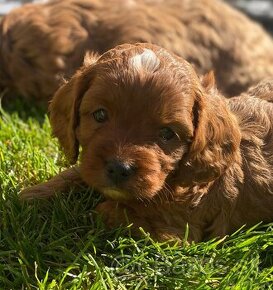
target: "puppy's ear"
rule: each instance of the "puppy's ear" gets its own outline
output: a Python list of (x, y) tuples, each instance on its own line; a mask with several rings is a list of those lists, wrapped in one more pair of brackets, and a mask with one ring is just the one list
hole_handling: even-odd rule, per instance
[(216, 89), (216, 85), (214, 73), (215, 72), (211, 71), (209, 72), (203, 76), (201, 78), (201, 84), (205, 90), (205, 92), (210, 93), (215, 91)]
[(94, 67), (97, 59), (97, 55), (89, 55), (86, 57), (84, 65), (69, 81), (64, 83), (57, 91), (54, 96), (49, 107), (50, 118), (53, 134), (58, 139), (69, 162), (72, 164), (76, 163), (79, 152), (79, 144), (76, 135), (76, 131), (79, 121), (79, 109), (82, 98), (85, 93), (90, 86), (95, 73), (94, 72)]
[(192, 110), (192, 117), (194, 128), (194, 136), (188, 153), (181, 161), (179, 172), (179, 180), (184, 184), (190, 185), (204, 183), (214, 180), (225, 172), (230, 165), (236, 160), (240, 160), (239, 148), (241, 136), (236, 118), (230, 111), (227, 106), (225, 99), (219, 96), (214, 86), (214, 82), (210, 74), (201, 82), (206, 85), (200, 90), (196, 92), (194, 104)]

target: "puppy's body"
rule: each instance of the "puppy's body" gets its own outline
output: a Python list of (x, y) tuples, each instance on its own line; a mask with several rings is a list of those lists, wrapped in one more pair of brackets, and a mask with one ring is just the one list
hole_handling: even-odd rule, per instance
[[(222, 97), (214, 86), (214, 80), (211, 74), (207, 75), (200, 80), (189, 63), (156, 46), (145, 44), (123, 45), (107, 52), (98, 59), (93, 59), (56, 92), (51, 105), (51, 121), (54, 135), (58, 138), (68, 159), (74, 164), (77, 159), (79, 146), (83, 147), (78, 171), (70, 169), (48, 182), (23, 191), (22, 198), (50, 196), (59, 191), (66, 191), (68, 186), (83, 181), (89, 186), (93, 186), (105, 195), (107, 200), (98, 206), (97, 210), (102, 213), (107, 224), (111, 227), (128, 222), (134, 222), (134, 230), (140, 226), (151, 233), (154, 238), (161, 240), (181, 238), (187, 224), (189, 223), (191, 240), (199, 241), (205, 238), (223, 236), (232, 232), (245, 224), (249, 226), (262, 221), (267, 222), (273, 220), (273, 141), (273, 105), (269, 102), (246, 94), (229, 100)], [(263, 83), (250, 91), (259, 93), (262, 99)], [(70, 176), (68, 182), (66, 176)]]
[(45, 4), (31, 4), (15, 10), (3, 19), (1, 26), (0, 39), (0, 82), (1, 86), (10, 88), (28, 97), (35, 97), (39, 100), (49, 100), (60, 82), (60, 75), (71, 76), (81, 64), (86, 51), (102, 53), (115, 46), (124, 43), (147, 42), (158, 44), (191, 62), (201, 74), (213, 69), (216, 73), (219, 88), (228, 95), (236, 95), (251, 85), (265, 78), (273, 75), (273, 41), (259, 25), (253, 22), (221, 1), (215, 0), (197, 0), (193, 1), (183, 0), (154, 1), (148, 0), (72, 0), (60, 1), (56, 0)]

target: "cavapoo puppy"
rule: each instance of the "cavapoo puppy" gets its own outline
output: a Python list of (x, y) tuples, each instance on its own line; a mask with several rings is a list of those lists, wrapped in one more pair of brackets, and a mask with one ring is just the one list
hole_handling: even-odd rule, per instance
[(0, 28), (0, 84), (2, 88), (6, 87), (29, 98), (36, 98), (36, 101), (46, 101), (51, 98), (62, 80), (62, 76), (67, 77), (71, 76), (82, 63), (86, 51), (96, 52), (100, 54), (119, 44), (141, 42), (147, 42), (157, 44), (182, 57), (194, 65), (199, 75), (214, 69), (219, 89), (227, 95), (232, 96), (239, 94), (253, 84), (273, 75), (273, 42), (270, 36), (257, 24), (250, 20), (240, 12), (230, 7), (222, 1), (216, 0), (170, 0), (166, 1), (158, 0), (56, 0), (43, 4), (29, 4), (15, 10), (3, 18)]
[(69, 169), (46, 183), (24, 190), (21, 194), (22, 199), (51, 196), (58, 192), (64, 192), (80, 183), (93, 187), (102, 193), (107, 199), (96, 208), (104, 218), (107, 225), (113, 227), (121, 224), (132, 223), (136, 233), (140, 226), (150, 233), (156, 240), (181, 239), (188, 223), (190, 240), (200, 241), (206, 238), (220, 237), (230, 233), (244, 225), (250, 226), (260, 221), (273, 221), (273, 107), (271, 103), (251, 96), (244, 96), (227, 99), (221, 96), (215, 86), (212, 72), (199, 79), (191, 65), (183, 59), (168, 52), (164, 49), (151, 44), (125, 44), (110, 50), (97, 59), (93, 56), (89, 57), (83, 67), (65, 84), (56, 93), (50, 106), (50, 117), (54, 135), (57, 137), (69, 161), (73, 164), (77, 161), (80, 146), (81, 152), (79, 167)]

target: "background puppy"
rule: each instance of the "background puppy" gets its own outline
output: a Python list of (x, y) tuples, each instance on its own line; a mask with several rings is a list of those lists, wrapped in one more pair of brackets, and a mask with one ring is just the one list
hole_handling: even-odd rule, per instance
[(184, 58), (196, 66), (198, 73), (202, 74), (212, 69), (216, 72), (216, 76), (219, 87), (226, 95), (234, 95), (238, 94), (249, 86), (265, 78), (273, 75), (273, 44), (272, 40), (261, 27), (230, 7), (222, 1), (214, 0), (170, 0), (166, 1), (156, 0), (71, 0), (61, 1), (57, 0), (44, 4), (31, 4), (15, 10), (3, 19), (0, 30), (0, 83), (2, 87), (7, 87), (20, 93), (27, 97), (34, 97), (38, 100), (48, 100), (57, 89), (62, 74), (65, 77), (71, 76), (82, 63), (86, 51), (102, 53), (119, 44), (125, 43), (148, 42), (157, 44)]
[[(261, 99), (266, 100), (270, 102), (273, 102), (273, 79), (271, 79), (269, 78), (262, 81), (256, 85), (249, 88), (245, 94), (250, 96), (257, 97)], [(244, 95), (243, 93), (242, 95)]]
[(54, 135), (58, 138), (67, 157), (73, 165), (77, 161), (79, 145), (82, 149), (79, 169), (71, 169), (56, 177), (47, 183), (22, 191), (22, 198), (50, 196), (56, 192), (66, 190), (72, 183), (85, 182), (88, 186), (92, 186), (104, 194), (107, 200), (98, 206), (97, 210), (102, 213), (107, 224), (111, 226), (133, 222), (136, 230), (140, 225), (156, 239), (163, 240), (171, 238), (181, 239), (187, 223), (190, 228), (190, 239), (197, 241), (210, 237), (223, 236), (230, 233), (245, 224), (249, 226), (261, 221), (271, 221), (273, 217), (273, 156), (273, 106), (269, 102), (249, 96), (243, 96), (227, 100), (220, 95), (214, 85), (214, 79), (212, 73), (207, 75), (200, 80), (189, 63), (159, 47), (147, 44), (136, 45), (121, 45), (105, 53), (98, 59), (92, 59), (65, 84), (56, 92), (50, 107), (50, 116)]

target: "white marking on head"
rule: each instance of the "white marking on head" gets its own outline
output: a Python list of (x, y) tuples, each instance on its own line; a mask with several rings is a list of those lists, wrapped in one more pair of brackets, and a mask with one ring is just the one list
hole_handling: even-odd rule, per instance
[(145, 70), (149, 72), (155, 72), (158, 68), (160, 64), (160, 60), (152, 50), (144, 48), (144, 52), (143, 52), (134, 56), (131, 58), (130, 58), (129, 62), (131, 66), (138, 71)]

